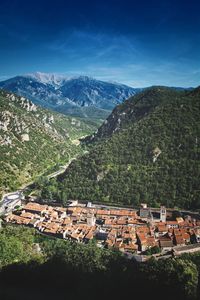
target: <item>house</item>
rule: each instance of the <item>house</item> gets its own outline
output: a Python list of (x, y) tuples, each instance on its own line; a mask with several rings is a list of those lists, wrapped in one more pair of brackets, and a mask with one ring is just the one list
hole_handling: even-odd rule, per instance
[(153, 218), (150, 208), (140, 208), (139, 215), (142, 220), (147, 220), (145, 221), (149, 220), (153, 220)]
[(29, 212), (35, 214), (35, 213), (41, 215), (44, 213), (46, 213), (48, 208), (48, 205), (41, 205), (37, 203), (31, 202), (27, 203), (23, 208), (23, 209), (25, 212)]
[(140, 226), (136, 228), (136, 232), (139, 233), (141, 233), (150, 234), (151, 232), (150, 228), (147, 226)]
[(63, 225), (72, 225), (72, 219), (69, 217), (65, 217), (63, 220), (62, 226)]
[(161, 237), (159, 240), (159, 245), (163, 252), (167, 252), (171, 250), (172, 250), (173, 246), (173, 243), (171, 239), (166, 237)]
[(58, 217), (61, 218), (65, 218), (67, 214), (66, 213), (66, 208), (62, 207), (55, 207), (54, 210), (58, 213)]
[(34, 226), (36, 228), (40, 231), (43, 232), (46, 226), (46, 222), (44, 221), (38, 221), (40, 222), (36, 222)]
[(70, 238), (71, 234), (75, 229), (73, 225), (66, 225), (64, 226), (63, 226), (62, 230), (63, 238), (65, 239)]
[(178, 223), (179, 224), (183, 224), (184, 223), (184, 219), (181, 217), (177, 217), (176, 220)]
[(177, 229), (173, 229), (174, 241), (175, 245), (184, 245), (190, 242), (190, 235), (188, 231), (184, 228), (178, 228), (180, 229), (175, 228)]
[(100, 210), (97, 210), (96, 214), (99, 216), (106, 215), (110, 215), (110, 210), (102, 209), (98, 209)]
[(179, 226), (178, 222), (176, 221), (166, 221), (166, 224), (167, 228), (178, 228)]
[(190, 238), (191, 240), (190, 234), (187, 232), (183, 233), (182, 235), (185, 242), (185, 244), (191, 243), (190, 242)]
[(71, 200), (69, 204), (69, 206), (73, 206), (71, 207), (76, 206), (78, 205), (78, 200)]
[(137, 253), (138, 249), (138, 245), (134, 243), (130, 243), (128, 244), (124, 244), (124, 252), (133, 253), (137, 252), (135, 253)]
[(180, 246), (186, 245), (185, 244), (185, 242), (183, 238), (182, 234), (175, 234), (174, 237), (174, 241), (175, 245)]
[(146, 235), (145, 233), (137, 233), (137, 238), (139, 251), (143, 251), (142, 252), (146, 250), (148, 246), (147, 244), (147, 240)]
[(28, 212), (23, 211), (20, 216), (28, 219), (34, 219), (35, 218), (35, 214)]
[(108, 236), (108, 231), (105, 229), (99, 228), (97, 231), (96, 235), (97, 239), (102, 240), (106, 240)]
[(148, 236), (147, 239), (147, 248), (151, 248), (157, 246), (157, 243), (154, 236)]
[(58, 232), (60, 226), (58, 226), (60, 225), (54, 222), (49, 222), (51, 223), (47, 223), (45, 224), (43, 232), (47, 234), (54, 235), (56, 235)]
[(200, 244), (194, 244), (190, 245), (181, 246), (175, 246), (173, 249), (173, 255), (176, 256), (180, 255), (184, 253), (192, 253), (199, 252), (200, 250)]
[(31, 220), (26, 218), (10, 213), (12, 214), (10, 214), (5, 218), (6, 222), (9, 222), (14, 223), (20, 225), (28, 225), (30, 221)]
[(127, 218), (125, 217), (119, 217), (117, 220), (117, 224), (120, 225), (126, 225), (127, 223)]
[(91, 229), (86, 235), (84, 238), (86, 242), (94, 238), (95, 231), (93, 230), (95, 229)]
[(105, 243), (108, 249), (111, 249), (114, 245), (114, 241), (111, 239), (107, 239)]
[(197, 243), (200, 243), (200, 228), (195, 228), (194, 231), (195, 239)]
[(166, 235), (166, 234), (168, 231), (168, 230), (165, 223), (161, 223), (161, 221), (156, 227), (155, 233), (156, 237), (158, 237)]

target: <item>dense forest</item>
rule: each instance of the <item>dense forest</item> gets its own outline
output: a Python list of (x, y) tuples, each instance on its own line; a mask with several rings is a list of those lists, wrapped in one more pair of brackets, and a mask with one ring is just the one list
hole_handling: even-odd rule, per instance
[(49, 238), (38, 234), (37, 232), (31, 229), (18, 226), (7, 226), (0, 229), (0, 298), (12, 300), (19, 299), (69, 299), (123, 299), (129, 298), (134, 299), (146, 299), (146, 297), (156, 299), (198, 299), (200, 290), (199, 278), (200, 276), (200, 254), (191, 255), (187, 255), (177, 258), (156, 261), (152, 258), (144, 263), (137, 263), (124, 257), (120, 252), (97, 248), (94, 240), (87, 245), (74, 243), (58, 239)]
[(63, 175), (59, 176), (57, 181), (47, 182), (42, 189), (42, 198), (51, 196), (65, 203), (66, 199), (77, 199), (131, 205), (138, 205), (142, 202), (146, 202), (150, 205), (155, 207), (164, 204), (169, 207), (179, 207), (188, 209), (196, 209), (200, 207), (200, 193), (199, 188), (200, 166), (200, 124), (199, 120), (200, 110), (200, 88), (189, 91), (178, 91), (174, 89), (159, 87), (153, 87), (129, 99), (115, 108), (113, 112), (95, 134), (85, 141), (90, 152), (74, 161)]

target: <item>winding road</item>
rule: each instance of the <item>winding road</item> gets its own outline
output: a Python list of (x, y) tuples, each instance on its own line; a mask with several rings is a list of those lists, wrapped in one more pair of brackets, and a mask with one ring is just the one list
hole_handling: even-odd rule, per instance
[[(19, 201), (24, 199), (23, 192), (25, 190), (31, 185), (35, 182), (30, 182), (26, 184), (25, 184), (19, 188), (19, 190), (5, 194), (3, 196), (1, 200), (0, 201), (0, 215), (2, 215), (8, 212), (14, 208), (14, 207), (16, 203), (16, 206)], [(66, 165), (61, 166), (59, 170), (52, 173), (46, 176), (49, 179), (56, 177), (61, 174), (65, 172), (70, 165), (72, 161), (76, 160), (79, 156), (80, 155), (76, 155), (68, 161)], [(83, 155), (89, 152), (88, 151), (84, 151), (82, 155)]]

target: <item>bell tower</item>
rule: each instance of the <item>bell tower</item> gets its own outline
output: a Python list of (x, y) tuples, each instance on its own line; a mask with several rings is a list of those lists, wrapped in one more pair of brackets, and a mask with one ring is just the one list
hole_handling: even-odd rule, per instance
[(162, 222), (166, 222), (166, 207), (165, 206), (161, 206), (160, 211), (160, 221)]

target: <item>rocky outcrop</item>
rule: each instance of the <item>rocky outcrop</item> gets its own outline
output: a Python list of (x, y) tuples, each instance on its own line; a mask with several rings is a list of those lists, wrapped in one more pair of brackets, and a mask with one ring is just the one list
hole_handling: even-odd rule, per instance
[(162, 152), (159, 148), (160, 147), (155, 147), (152, 152), (153, 158), (152, 156), (153, 162), (157, 162), (156, 161)]
[(18, 104), (24, 109), (29, 112), (33, 112), (37, 111), (37, 106), (31, 101), (24, 97), (20, 97), (13, 94), (7, 94), (6, 96), (10, 101), (15, 102)]
[(30, 135), (26, 133), (21, 135), (21, 139), (24, 143), (24, 141), (29, 141), (30, 140), (29, 136)]

